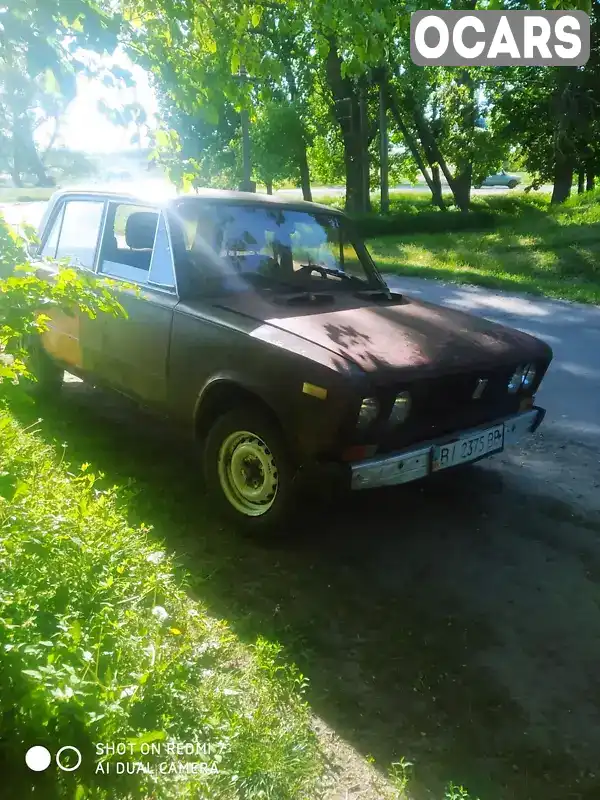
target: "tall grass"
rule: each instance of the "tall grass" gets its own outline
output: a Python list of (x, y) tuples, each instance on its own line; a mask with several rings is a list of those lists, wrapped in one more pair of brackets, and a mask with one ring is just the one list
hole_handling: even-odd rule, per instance
[[(421, 227), (385, 236), (379, 232), (370, 238), (369, 246), (380, 268), (391, 272), (546, 295), (552, 297), (591, 303), (600, 303), (600, 190), (573, 197), (561, 206), (550, 206), (548, 196), (521, 193), (474, 199), (475, 213), (490, 212), (496, 216), (493, 228), (474, 230), (444, 228), (445, 219), (472, 215), (442, 214), (442, 222), (438, 225), (432, 220), (427, 231)], [(423, 219), (423, 215), (417, 215), (416, 220)]]
[[(260, 638), (251, 646), (242, 646), (224, 621), (212, 617), (202, 603), (187, 596), (185, 576), (146, 526), (130, 527), (125, 516), (126, 495), (89, 472), (88, 466), (71, 467), (32, 430), (24, 430), (4, 407), (0, 414), (0, 762), (4, 777), (3, 797), (19, 800), (33, 792), (45, 800), (56, 798), (270, 798), (277, 800), (315, 797), (322, 762), (303, 695), (305, 680), (299, 672), (280, 662), (278, 644)], [(44, 772), (34, 773), (25, 767), (24, 754), (32, 745), (44, 745), (54, 755), (61, 746), (76, 746), (82, 754), (82, 765), (71, 773), (52, 766)], [(118, 774), (117, 762), (146, 765), (134, 774)], [(194, 746), (194, 755), (169, 753), (174, 744)], [(104, 745), (127, 747), (126, 755), (110, 754)]]

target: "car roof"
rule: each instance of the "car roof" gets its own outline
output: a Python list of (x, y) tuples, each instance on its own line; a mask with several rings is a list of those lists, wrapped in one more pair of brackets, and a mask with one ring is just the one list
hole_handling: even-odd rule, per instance
[(141, 193), (106, 190), (99, 188), (89, 189), (77, 188), (59, 190), (52, 195), (49, 201), (43, 218), (40, 225), (41, 232), (52, 212), (55, 205), (63, 198), (110, 200), (125, 203), (141, 204), (147, 206), (159, 208), (169, 207), (182, 201), (186, 203), (200, 202), (225, 202), (247, 205), (277, 206), (283, 208), (308, 212), (325, 212), (338, 215), (344, 213), (337, 209), (321, 204), (301, 200), (287, 199), (264, 194), (229, 190), (211, 189), (200, 189), (193, 193), (185, 194), (178, 194), (170, 196), (166, 193), (158, 198), (149, 198)]

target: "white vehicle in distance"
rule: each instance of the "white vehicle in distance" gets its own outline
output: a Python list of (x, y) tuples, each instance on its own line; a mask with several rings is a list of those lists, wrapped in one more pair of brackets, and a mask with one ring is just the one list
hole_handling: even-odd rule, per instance
[(519, 177), (508, 173), (504, 170), (502, 170), (498, 173), (487, 177), (480, 183), (474, 185), (476, 189), (483, 187), (505, 186), (511, 189), (515, 188), (522, 181)]

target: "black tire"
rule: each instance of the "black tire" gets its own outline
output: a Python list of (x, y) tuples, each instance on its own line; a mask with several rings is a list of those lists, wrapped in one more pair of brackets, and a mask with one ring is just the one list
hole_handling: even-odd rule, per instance
[(482, 184), (475, 184), (474, 187), (476, 189), (480, 189), (482, 188)]
[(46, 400), (51, 400), (58, 397), (62, 389), (64, 374), (64, 370), (56, 364), (46, 352), (39, 340), (35, 338), (27, 347), (26, 365), (34, 379), (23, 379), (26, 391), (33, 397)]
[[(278, 427), (267, 414), (257, 409), (236, 408), (217, 418), (208, 432), (203, 449), (203, 466), (206, 485), (210, 499), (214, 501), (220, 514), (229, 520), (242, 532), (257, 535), (267, 535), (282, 538), (290, 532), (292, 515), (296, 506), (297, 488), (295, 480), (296, 470), (283, 437)], [(243, 492), (256, 492), (256, 497), (249, 501)]]
[(508, 188), (510, 189), (514, 189), (518, 184), (519, 183), (515, 180), (510, 180), (508, 183)]

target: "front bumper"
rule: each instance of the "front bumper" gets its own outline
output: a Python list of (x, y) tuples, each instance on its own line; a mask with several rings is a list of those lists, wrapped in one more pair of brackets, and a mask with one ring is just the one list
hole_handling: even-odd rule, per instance
[[(545, 410), (536, 406), (530, 410), (495, 420), (478, 427), (459, 431), (451, 435), (432, 440), (392, 454), (351, 463), (351, 487), (355, 490), (403, 484), (428, 476), (432, 471), (432, 460), (434, 448), (439, 445), (444, 445), (459, 438), (474, 436), (479, 432), (504, 423), (504, 449), (515, 444), (525, 436), (536, 431), (545, 416)], [(478, 460), (497, 453), (496, 451), (472, 460)]]

